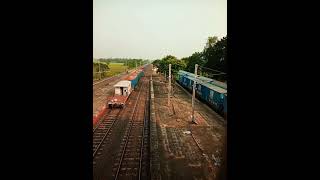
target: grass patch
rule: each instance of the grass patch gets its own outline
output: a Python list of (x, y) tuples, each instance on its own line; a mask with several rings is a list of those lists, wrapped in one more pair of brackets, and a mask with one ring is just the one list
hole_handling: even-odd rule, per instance
[[(108, 64), (109, 70), (107, 72), (103, 73), (102, 74), (102, 78), (109, 77), (119, 74), (126, 71), (127, 68), (128, 67), (123, 64), (125, 63), (110, 63)], [(94, 73), (94, 79), (99, 79), (99, 75), (98, 73)]]

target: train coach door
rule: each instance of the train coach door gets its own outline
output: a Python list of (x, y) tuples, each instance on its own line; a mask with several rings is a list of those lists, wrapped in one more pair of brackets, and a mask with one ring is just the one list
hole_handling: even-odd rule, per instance
[(122, 95), (124, 95), (123, 88), (124, 87), (120, 87), (121, 96)]

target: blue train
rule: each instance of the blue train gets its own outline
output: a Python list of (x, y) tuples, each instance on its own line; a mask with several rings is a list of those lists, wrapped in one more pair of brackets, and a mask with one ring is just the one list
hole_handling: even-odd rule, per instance
[[(225, 119), (227, 119), (227, 84), (222, 82), (201, 76), (197, 76), (196, 92), (196, 96), (200, 99), (207, 103), (210, 106), (218, 113), (224, 116)], [(195, 77), (196, 76), (192, 73), (180, 70), (177, 74), (176, 77), (177, 82), (182, 86), (190, 91), (192, 90), (193, 85)]]
[(144, 73), (142, 69), (135, 71), (130, 74), (127, 78), (124, 79), (127, 80), (131, 81), (131, 84), (132, 88), (135, 88), (137, 85), (141, 77), (144, 76)]

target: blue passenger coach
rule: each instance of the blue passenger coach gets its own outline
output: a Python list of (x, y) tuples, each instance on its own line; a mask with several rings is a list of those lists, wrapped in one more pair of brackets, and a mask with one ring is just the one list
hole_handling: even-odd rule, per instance
[[(227, 114), (227, 84), (219, 81), (201, 76), (197, 76), (196, 92), (196, 96), (208, 104), (217, 112), (225, 117), (226, 120)], [(194, 75), (195, 74), (180, 70), (176, 76), (177, 82), (185, 88), (191, 91), (193, 86), (194, 81), (195, 81)]]

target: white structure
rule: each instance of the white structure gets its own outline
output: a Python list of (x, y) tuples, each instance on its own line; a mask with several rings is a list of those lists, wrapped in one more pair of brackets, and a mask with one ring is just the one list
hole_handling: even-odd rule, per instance
[(131, 85), (131, 81), (123, 80), (124, 81), (119, 81), (118, 83), (114, 85), (115, 91), (115, 95), (125, 96), (129, 96), (132, 90)]
[(154, 67), (153, 70), (155, 72), (157, 72), (158, 68), (156, 67)]

